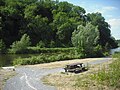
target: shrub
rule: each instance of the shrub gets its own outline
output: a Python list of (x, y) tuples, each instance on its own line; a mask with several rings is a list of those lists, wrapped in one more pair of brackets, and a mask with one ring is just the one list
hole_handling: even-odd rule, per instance
[(70, 48), (47, 48), (33, 47), (28, 47), (28, 52), (31, 53), (71, 53), (69, 52), (73, 53), (75, 53), (73, 52), (77, 49), (72, 47)]
[(40, 48), (44, 48), (45, 47), (45, 43), (43, 41), (39, 41), (39, 42), (36, 46)]
[(72, 34), (72, 43), (77, 49), (78, 47), (78, 52), (82, 53), (85, 57), (92, 57), (99, 52), (102, 52), (98, 50), (102, 50), (98, 48), (97, 44), (98, 46), (99, 34), (100, 36), (99, 31), (97, 27), (92, 25), (91, 23), (87, 23), (87, 25), (85, 26), (79, 25), (77, 29), (78, 30), (75, 30)]
[(56, 47), (54, 46), (56, 46), (54, 41), (51, 41), (49, 47), (54, 48)]
[(28, 35), (26, 34), (24, 34), (21, 39), (22, 40), (13, 42), (12, 46), (11, 44), (11, 49), (9, 50), (11, 54), (12, 53), (26, 53), (27, 47), (30, 46), (31, 42), (30, 44), (30, 39)]
[(16, 65), (26, 65), (33, 64), (31, 65), (35, 64), (46, 63), (58, 61), (72, 59), (77, 58), (81, 58), (78, 56), (73, 54), (67, 53), (62, 53), (58, 54), (47, 54), (49, 55), (45, 54), (41, 54), (37, 56), (33, 56), (28, 58), (18, 58), (13, 61), (13, 64)]

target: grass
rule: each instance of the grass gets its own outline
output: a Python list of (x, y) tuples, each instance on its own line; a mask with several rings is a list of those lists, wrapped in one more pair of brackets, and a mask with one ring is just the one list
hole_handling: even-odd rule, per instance
[(27, 49), (19, 51), (16, 51), (16, 52), (8, 50), (8, 53), (13, 54), (34, 54), (47, 53), (62, 53), (60, 52), (64, 53), (71, 52), (73, 52), (77, 49), (75, 47), (63, 48), (47, 48), (33, 47), (28, 47)]
[(52, 62), (65, 60), (72, 59), (76, 59), (82, 57), (79, 55), (77, 55), (69, 53), (62, 53), (54, 54), (56, 53), (53, 53), (49, 54), (41, 54), (37, 56), (33, 56), (28, 58), (18, 58), (13, 61), (13, 65), (30, 65), (43, 63), (47, 63)]
[(76, 48), (75, 47), (65, 48), (46, 48), (32, 47), (28, 47), (29, 54), (30, 53), (61, 53), (62, 52), (63, 53), (72, 52), (76, 50)]
[(103, 67), (98, 73), (92, 75), (92, 78), (98, 82), (98, 83), (102, 85), (106, 85), (108, 87), (114, 87), (115, 89), (119, 88), (120, 90), (120, 53), (118, 53), (114, 55), (113, 54), (113, 58), (117, 58), (109, 65), (109, 68), (107, 68)]
[(7, 80), (12, 77), (16, 75), (16, 72), (12, 71), (8, 71), (6, 70), (0, 69), (0, 90), (3, 90), (3, 88)]
[(14, 60), (13, 61), (13, 65), (30, 65), (37, 64), (46, 63), (65, 60), (73, 59), (84, 58), (83, 54), (78, 54), (76, 50), (76, 48), (44, 48), (34, 47), (30, 47), (29, 46), (28, 51), (31, 51), (28, 53), (39, 53), (39, 55), (37, 56), (33, 56), (26, 58), (20, 58), (22, 57), (17, 58)]
[(76, 59), (85, 58), (85, 55), (82, 53), (78, 53), (78, 49), (74, 47), (68, 48), (46, 48), (32, 47), (28, 47), (26, 51), (25, 49), (25, 52), (19, 52), (22, 53), (26, 53), (33, 54), (31, 53), (38, 54), (38, 53), (41, 55), (36, 56), (32, 56), (28, 58), (17, 58), (13, 61), (13, 65), (31, 65), (44, 63), (48, 63), (58, 61), (73, 59)]
[(98, 90), (99, 89), (103, 89), (107, 90), (106, 89), (110, 90), (108, 89), (113, 90), (119, 90), (120, 88), (120, 53), (116, 53), (118, 54), (113, 55), (113, 62), (108, 65), (102, 65), (101, 68), (98, 69), (95, 73), (91, 74), (88, 76), (87, 75), (87, 79), (83, 82), (80, 80), (78, 80), (82, 78), (78, 78), (77, 83), (76, 81), (76, 85), (77, 87), (81, 86), (80, 83), (85, 83), (83, 84), (84, 86), (85, 87), (96, 86)]
[(90, 70), (87, 70), (89, 71), (83, 73), (77, 74), (70, 73), (66, 74), (62, 72), (63, 73), (57, 73), (49, 75), (43, 78), (44, 83), (58, 87), (58, 90), (120, 90), (120, 53), (116, 53), (118, 54), (113, 55), (113, 60), (99, 65), (91, 66), (90, 65)]

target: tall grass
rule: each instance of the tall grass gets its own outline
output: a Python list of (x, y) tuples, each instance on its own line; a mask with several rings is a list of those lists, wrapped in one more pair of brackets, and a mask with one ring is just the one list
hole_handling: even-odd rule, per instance
[(28, 58), (21, 58), (21, 57), (14, 60), (13, 61), (13, 65), (31, 65), (35, 64), (46, 63), (58, 61), (66, 60), (71, 59), (75, 59), (83, 57), (81, 55), (77, 55), (70, 53), (50, 53), (52, 54), (48, 53), (50, 54), (41, 54), (37, 56), (33, 56)]
[(92, 75), (92, 79), (96, 80), (99, 84), (105, 85), (109, 87), (119, 88), (120, 90), (120, 53), (118, 53), (112, 56), (114, 57), (112, 58), (117, 58), (115, 60), (113, 59), (114, 61), (110, 64), (108, 68), (104, 68), (104, 67), (99, 71), (96, 73)]
[[(20, 51), (18, 51), (14, 54), (34, 54), (47, 53), (62, 53), (60, 52), (64, 53), (63, 52), (65, 53), (75, 51), (77, 49), (75, 47), (65, 48), (47, 48), (33, 47), (27, 47), (27, 49)], [(10, 53), (15, 53), (13, 52), (7, 52)], [(10, 51), (10, 50), (9, 49), (9, 51)]]

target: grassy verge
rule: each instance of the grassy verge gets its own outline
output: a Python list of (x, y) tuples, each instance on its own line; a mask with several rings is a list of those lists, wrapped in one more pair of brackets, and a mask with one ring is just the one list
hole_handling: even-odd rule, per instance
[(50, 54), (41, 54), (37, 56), (33, 56), (28, 58), (18, 58), (13, 61), (13, 64), (16, 65), (30, 65), (43, 63), (47, 63), (52, 62), (65, 60), (72, 59), (76, 59), (82, 57), (79, 55), (77, 55), (69, 53), (62, 53), (54, 54), (56, 53), (52, 53)]
[[(82, 53), (78, 53), (77, 48), (72, 47), (70, 48), (45, 48), (33, 47), (29, 47), (28, 50), (27, 50), (24, 52), (31, 54), (29, 53), (34, 53), (34, 54), (38, 53), (40, 54), (36, 56), (32, 56), (27, 58), (17, 58), (13, 61), (13, 65), (31, 65), (44, 63), (48, 63), (58, 61), (66, 60), (75, 59), (79, 59), (87, 57)], [(23, 53), (22, 51), (21, 53)]]
[(116, 59), (103, 64), (92, 66), (89, 68), (91, 69), (86, 72), (85, 72), (78, 74), (68, 73), (68, 74), (61, 72), (63, 73), (57, 73), (46, 76), (42, 79), (46, 85), (47, 84), (52, 85), (57, 87), (58, 89), (59, 90), (120, 90), (120, 54), (117, 54), (112, 57), (116, 58), (118, 59)]
[(92, 79), (97, 81), (99, 85), (100, 84), (104, 86), (111, 87), (113, 87), (115, 89), (120, 89), (120, 53), (116, 53), (118, 54), (113, 55), (113, 58), (117, 58), (109, 65), (109, 68), (105, 68), (105, 67), (97, 73), (92, 75)]
[(0, 90), (3, 90), (3, 88), (5, 84), (5, 83), (7, 80), (17, 74), (13, 71), (9, 71), (1, 69), (0, 70)]
[(84, 57), (81, 53), (81, 55), (76, 52), (76, 48), (42, 48), (34, 47), (30, 47), (28, 48), (30, 52), (28, 53), (39, 53), (39, 55), (35, 56), (27, 57), (29, 58), (23, 58), (19, 57), (21, 58), (16, 58), (13, 62), (14, 65), (31, 65), (35, 64), (46, 63), (65, 60), (71, 59), (84, 58)]
[(65, 48), (47, 48), (33, 47), (28, 47), (27, 49), (14, 52), (13, 52), (9, 50), (8, 49), (8, 53), (14, 54), (12, 53), (17, 54), (34, 54), (47, 53), (63, 53), (72, 52), (76, 50), (76, 48), (75, 47)]
[(30, 53), (64, 53), (73, 52), (77, 49), (73, 47), (67, 48), (46, 48), (32, 47), (28, 47), (29, 54)]
[(93, 72), (97, 71), (101, 65), (97, 65), (93, 66), (90, 66), (90, 69), (88, 71), (81, 73), (77, 74), (71, 73), (63, 73), (65, 72), (58, 73), (50, 74), (46, 76), (42, 79), (44, 83), (44, 84), (53, 85), (51, 86), (56, 86), (58, 90), (97, 90), (98, 86), (97, 88), (97, 85), (95, 85), (95, 81), (93, 80), (91, 80), (90, 75), (94, 73)]

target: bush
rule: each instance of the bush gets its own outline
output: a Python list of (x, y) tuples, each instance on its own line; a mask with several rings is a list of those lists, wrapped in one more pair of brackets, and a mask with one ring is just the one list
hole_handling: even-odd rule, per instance
[(101, 48), (98, 44), (99, 36), (99, 34), (100, 36), (99, 31), (97, 27), (92, 25), (91, 23), (87, 23), (87, 25), (85, 26), (79, 25), (77, 29), (78, 30), (75, 30), (72, 34), (72, 43), (77, 49), (78, 47), (78, 52), (82, 53), (85, 57), (94, 57), (94, 56), (99, 54), (99, 56), (102, 52), (101, 53)]
[(71, 59), (80, 58), (79, 56), (69, 53), (65, 53), (57, 54), (53, 53), (55, 54), (51, 53), (53, 54), (41, 54), (37, 56), (33, 56), (28, 58), (18, 58), (13, 61), (13, 64), (16, 65), (27, 65), (31, 64), (31, 65), (35, 64), (46, 63), (58, 61)]
[(51, 48), (55, 48), (56, 46), (54, 41), (51, 41), (49, 47)]
[(70, 48), (47, 48), (33, 47), (28, 47), (28, 52), (31, 53), (35, 53), (33, 54), (38, 53), (71, 53), (69, 52), (73, 53), (75, 53), (73, 52), (77, 49), (72, 47)]
[(26, 53), (27, 47), (30, 46), (31, 42), (30, 44), (30, 39), (28, 35), (26, 34), (24, 34), (21, 39), (22, 40), (13, 42), (12, 46), (11, 44), (11, 49), (8, 51), (11, 53)]
[(36, 46), (40, 48), (44, 48), (45, 47), (45, 43), (42, 41), (40, 41)]

